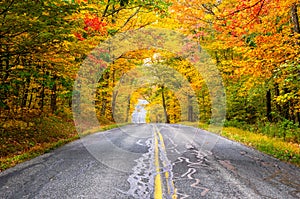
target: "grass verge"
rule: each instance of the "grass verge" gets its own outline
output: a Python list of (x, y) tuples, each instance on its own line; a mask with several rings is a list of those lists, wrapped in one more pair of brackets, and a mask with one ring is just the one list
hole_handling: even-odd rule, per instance
[[(291, 163), (295, 165), (300, 166), (300, 145), (296, 143), (285, 141), (281, 138), (276, 138), (267, 136), (260, 133), (256, 133), (244, 130), (234, 127), (224, 127), (221, 133), (216, 133), (227, 138), (239, 142), (248, 146), (256, 149), (262, 152), (270, 155), (280, 160)], [(184, 122), (183, 125), (198, 127), (207, 130), (208, 125), (188, 122)]]
[(115, 128), (127, 124), (116, 125), (118, 124), (111, 124), (89, 130), (84, 132), (80, 136), (77, 132), (75, 128), (72, 120), (68, 120), (57, 117), (51, 116), (53, 117), (45, 117), (35, 120), (32, 125), (25, 125), (25, 127), (21, 125), (15, 125), (11, 127), (3, 129), (0, 133), (0, 145), (2, 146), (0, 150), (0, 172), (11, 167), (15, 166), (15, 165), (43, 154), (48, 152), (70, 142), (80, 138), (80, 137), (88, 135), (96, 132), (103, 131)]
[(292, 163), (298, 166), (300, 166), (300, 145), (295, 143), (285, 141), (281, 138), (273, 138), (259, 133), (255, 133), (243, 130), (233, 127), (224, 127), (222, 132), (221, 135), (230, 139), (236, 141), (240, 142), (246, 145), (254, 148), (260, 151), (270, 155), (280, 160), (287, 162)]

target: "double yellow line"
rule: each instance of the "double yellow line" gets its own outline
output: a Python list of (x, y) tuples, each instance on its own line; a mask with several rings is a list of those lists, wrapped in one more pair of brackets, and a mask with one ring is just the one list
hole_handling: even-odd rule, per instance
[[(160, 143), (161, 147), (161, 153), (165, 153), (166, 155), (166, 150), (164, 142), (163, 137), (159, 131), (157, 130), (156, 130), (154, 135), (154, 139), (155, 149), (154, 153), (156, 173), (154, 184), (155, 184), (154, 189), (154, 199), (163, 199), (163, 186), (161, 178), (160, 169), (159, 152), (159, 148), (158, 144)], [(174, 191), (174, 192), (172, 196), (172, 199), (176, 199), (177, 198), (176, 191), (173, 181), (172, 181), (170, 186), (169, 183), (168, 183), (170, 179), (169, 180), (170, 176), (169, 171), (166, 171), (165, 174), (165, 178), (166, 178), (168, 194), (171, 194), (171, 189), (170, 187), (171, 185)], [(163, 167), (167, 166), (165, 161), (162, 162), (163, 166)]]
[(159, 155), (158, 140), (157, 134), (156, 131), (154, 136), (155, 148), (155, 162), (156, 174), (154, 184), (155, 184), (154, 189), (154, 199), (162, 199), (163, 194), (162, 187), (161, 177), (160, 172)]

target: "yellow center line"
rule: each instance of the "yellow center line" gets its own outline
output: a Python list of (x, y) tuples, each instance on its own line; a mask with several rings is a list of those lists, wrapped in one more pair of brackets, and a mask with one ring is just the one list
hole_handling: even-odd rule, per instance
[[(162, 185), (160, 173), (159, 164), (159, 156), (158, 139), (159, 139), (162, 150), (165, 152), (166, 155), (166, 150), (164, 142), (163, 137), (159, 131), (157, 130), (155, 133), (155, 162), (156, 170), (157, 174), (155, 178), (155, 184), (154, 199), (161, 199), (162, 197)], [(168, 194), (170, 194), (171, 190), (170, 191), (169, 178), (170, 176), (168, 171), (166, 171), (165, 174), (167, 185)], [(174, 194), (172, 195), (172, 199), (176, 199), (177, 197), (176, 190), (173, 181), (170, 182), (172, 183), (171, 185), (174, 191)], [(168, 165), (165, 164), (167, 163), (163, 161), (163, 165), (164, 167)], [(157, 136), (158, 134), (158, 138)]]
[(155, 140), (155, 161), (156, 173), (155, 180), (154, 195), (154, 199), (161, 199), (163, 198), (162, 187), (161, 177), (160, 172), (159, 157), (158, 140), (156, 133), (155, 134), (154, 138)]

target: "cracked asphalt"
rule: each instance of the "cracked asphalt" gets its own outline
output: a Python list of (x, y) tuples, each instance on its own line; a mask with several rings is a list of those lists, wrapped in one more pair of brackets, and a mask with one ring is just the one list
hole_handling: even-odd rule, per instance
[(68, 144), (60, 148), (4, 171), (0, 173), (0, 198), (9, 198), (13, 199), (24, 198), (117, 198), (176, 198), (180, 199), (187, 198), (197, 199), (202, 198), (212, 199), (227, 198), (248, 198), (252, 199), (267, 198), (285, 199), (300, 198), (300, 169), (295, 166), (285, 163), (238, 143), (200, 129), (174, 124), (141, 124), (137, 125), (130, 125), (90, 135)]

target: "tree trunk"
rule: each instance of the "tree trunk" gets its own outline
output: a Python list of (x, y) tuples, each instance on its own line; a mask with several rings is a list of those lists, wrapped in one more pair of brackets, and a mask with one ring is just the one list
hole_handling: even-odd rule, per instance
[(272, 117), (271, 113), (272, 109), (271, 104), (271, 92), (269, 89), (266, 94), (266, 102), (267, 112), (266, 114), (269, 122), (272, 122)]
[(164, 86), (161, 87), (162, 91), (162, 100), (164, 112), (165, 117), (166, 121), (166, 123), (170, 123), (169, 117), (167, 113), (166, 104), (164, 93)]
[(105, 116), (106, 108), (107, 101), (108, 100), (104, 99), (102, 101), (101, 111), (100, 114), (101, 116)]
[(43, 112), (44, 105), (45, 91), (45, 87), (43, 83), (42, 86), (40, 97), (41, 97), (40, 106), (41, 112)]
[(206, 121), (207, 119), (207, 110), (205, 104), (205, 95), (203, 90), (201, 91), (202, 99), (202, 105), (203, 109), (202, 107), (203, 116), (202, 121)]
[(118, 91), (113, 91), (113, 92), (112, 96), (113, 94), (112, 99), (112, 114), (114, 117), (116, 104), (116, 100), (118, 93)]
[(24, 94), (22, 100), (21, 107), (26, 107), (27, 102), (28, 98), (30, 83), (30, 77), (28, 77), (27, 76), (26, 81), (24, 85)]
[(193, 111), (192, 100), (192, 96), (188, 95), (188, 121), (193, 122)]
[(129, 118), (130, 108), (130, 95), (128, 95), (127, 99), (127, 103), (126, 116), (125, 122), (129, 122)]
[(215, 53), (216, 63), (217, 65), (220, 64), (220, 60), (218, 54), (218, 52), (216, 50)]
[(31, 107), (33, 96), (33, 91), (32, 89), (30, 96), (28, 104), (28, 108), (31, 109)]
[(299, 18), (298, 15), (297, 10), (297, 6), (299, 6), (295, 3), (292, 4), (291, 13), (291, 18), (293, 25), (293, 31), (300, 34)]
[(56, 91), (57, 92), (56, 77), (54, 77), (54, 83), (52, 89), (51, 100), (51, 104), (50, 104), (52, 112), (53, 114), (57, 109), (57, 95)]
[[(8, 76), (9, 77), (10, 61), (9, 63), (10, 59), (10, 54), (8, 52), (7, 54), (5, 58), (5, 66), (6, 66), (5, 70), (5, 74), (3, 79), (4, 81), (7, 80)], [(8, 46), (6, 46), (7, 53), (8, 51), (9, 52)]]
[[(289, 114), (290, 105), (289, 102), (286, 102), (283, 106), (282, 110), (283, 108), (283, 114), (285, 119), (289, 120), (290, 119)], [(288, 92), (290, 91), (286, 88), (282, 89), (284, 90), (284, 94), (290, 93)]]

